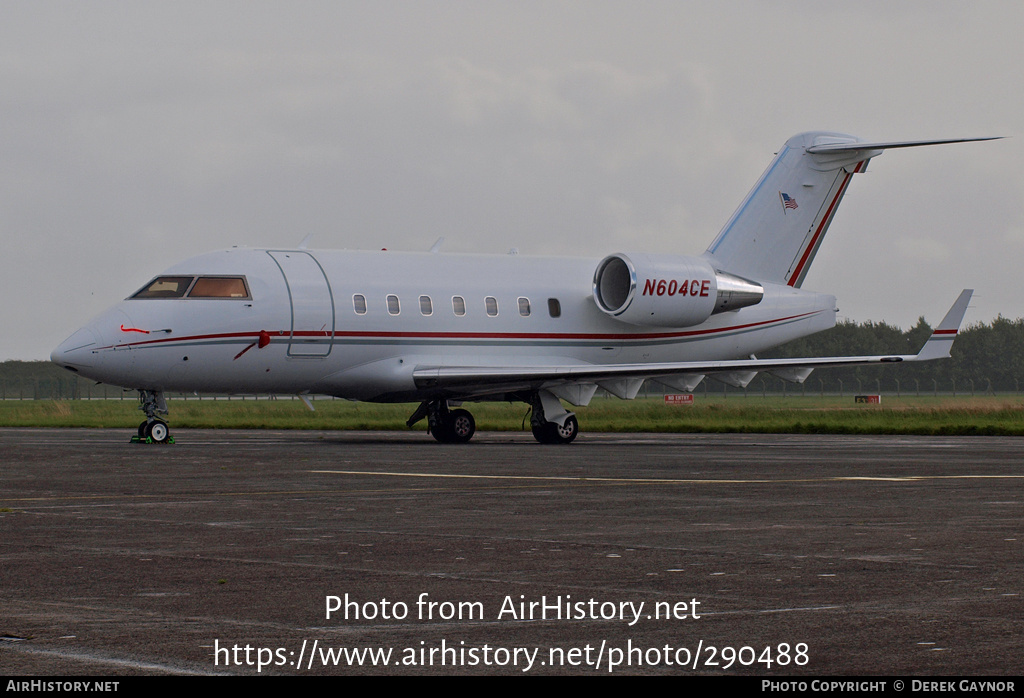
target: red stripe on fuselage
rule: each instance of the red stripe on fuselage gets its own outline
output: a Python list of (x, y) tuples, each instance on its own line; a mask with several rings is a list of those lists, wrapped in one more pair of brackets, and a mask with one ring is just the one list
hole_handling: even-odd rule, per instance
[[(823, 312), (819, 310), (775, 319), (719, 328), (676, 332), (619, 334), (597, 333), (526, 333), (504, 332), (483, 333), (461, 332), (435, 332), (343, 331), (332, 334), (315, 331), (276, 334), (270, 333), (273, 338), (288, 339), (296, 337), (362, 338), (408, 339), (452, 339), (475, 340), (483, 339), (564, 340), (617, 340), (664, 339), (683, 338), (750, 329), (776, 323), (798, 320)], [(260, 332), (241, 332), (198, 335), (173, 338), (163, 338), (116, 345), (120, 347), (147, 347), (172, 343), (203, 341), (222, 339), (240, 339), (251, 340), (259, 337)], [(112, 349), (112, 345), (102, 349)]]

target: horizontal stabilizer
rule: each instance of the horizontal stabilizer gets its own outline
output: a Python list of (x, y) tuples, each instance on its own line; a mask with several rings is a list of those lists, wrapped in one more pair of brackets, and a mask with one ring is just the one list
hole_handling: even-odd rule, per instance
[(863, 142), (849, 142), (814, 145), (806, 148), (806, 152), (813, 154), (830, 153), (847, 153), (859, 151), (880, 151), (890, 149), (969, 142), (985, 141), (1001, 139), (1003, 137), (983, 137), (979, 138), (971, 138), (949, 139), (902, 141), (869, 143)]

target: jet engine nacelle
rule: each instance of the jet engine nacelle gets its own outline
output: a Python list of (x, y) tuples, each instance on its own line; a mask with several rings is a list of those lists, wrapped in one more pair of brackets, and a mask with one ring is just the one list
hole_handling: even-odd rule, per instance
[(714, 269), (706, 258), (641, 254), (616, 253), (607, 257), (599, 263), (594, 275), (593, 296), (599, 308), (612, 317), (631, 324), (665, 327), (686, 327), (702, 323), (714, 314), (757, 304), (763, 299), (764, 290), (760, 284)]

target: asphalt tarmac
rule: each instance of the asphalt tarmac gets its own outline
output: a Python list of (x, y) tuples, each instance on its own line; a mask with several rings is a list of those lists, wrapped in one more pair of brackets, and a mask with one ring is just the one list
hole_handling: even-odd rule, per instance
[(1019, 672), (1024, 642), (1024, 438), (584, 434), (571, 446), (540, 446), (527, 434), (479, 433), (468, 446), (436, 444), (423, 433), (178, 430), (174, 446), (130, 445), (126, 431), (0, 429), (0, 674), (71, 675), (180, 674), (375, 675), (442, 674), (755, 674), (767, 676), (905, 675), (1012, 675)]

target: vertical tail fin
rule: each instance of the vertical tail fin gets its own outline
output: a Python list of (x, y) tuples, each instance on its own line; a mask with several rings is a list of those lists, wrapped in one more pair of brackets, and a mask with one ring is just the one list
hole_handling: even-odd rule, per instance
[(707, 251), (721, 269), (743, 277), (800, 287), (854, 173), (865, 171), (869, 160), (876, 152), (858, 149), (816, 154), (809, 151), (812, 147), (830, 144), (856, 147), (858, 139), (850, 135), (813, 131), (790, 138)]
[(887, 149), (986, 140), (994, 138), (956, 139), (868, 143), (850, 135), (828, 132), (808, 132), (791, 137), (706, 252), (718, 269), (757, 281), (779, 283), (800, 287), (854, 174), (866, 171), (869, 160)]

